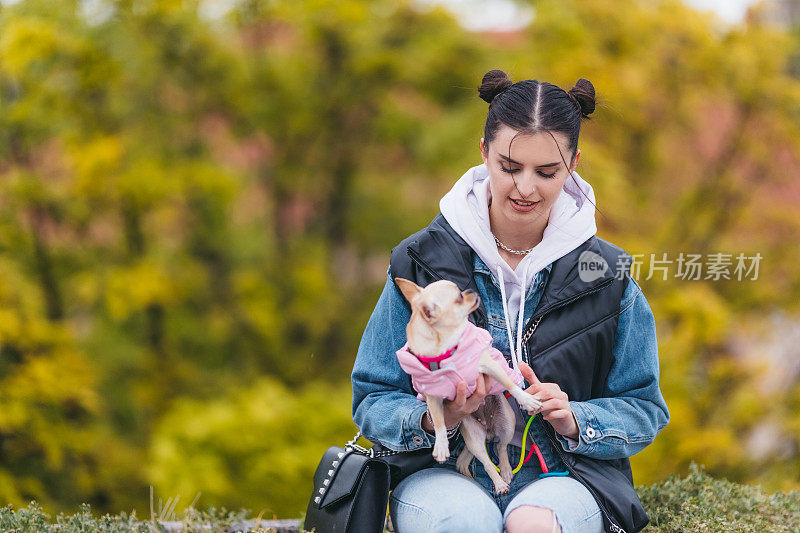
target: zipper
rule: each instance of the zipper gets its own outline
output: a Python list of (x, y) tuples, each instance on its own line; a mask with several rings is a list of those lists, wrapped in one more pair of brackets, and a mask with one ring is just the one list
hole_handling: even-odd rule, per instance
[(438, 280), (444, 279), (442, 277), (435, 273), (433, 269), (422, 260), (418, 254), (409, 247), (407, 249), (407, 253), (411, 258), (414, 261), (421, 267), (430, 275)]
[[(600, 499), (596, 494), (594, 489), (588, 485), (586, 481), (573, 469), (568, 466), (570, 473), (590, 491), (595, 498), (596, 502), (601, 510), (605, 515), (611, 525), (610, 526), (611, 531), (615, 533), (626, 533), (624, 529), (615, 523), (610, 514)], [(569, 465), (566, 459), (563, 451), (560, 445), (550, 433), (541, 416), (540, 415), (539, 420), (545, 433), (564, 464)]]
[[(582, 297), (600, 290), (612, 282), (614, 278), (610, 278), (597, 286), (573, 296), (547, 309), (537, 317), (532, 317), (527, 328), (528, 331), (524, 331), (522, 344), (525, 356), (523, 358), (529, 365), (529, 359), (527, 349), (527, 341), (536, 329), (544, 315), (554, 310), (561, 308)], [(592, 494), (602, 512), (610, 524), (610, 530), (614, 533), (626, 533), (626, 531), (615, 522), (601, 500), (596, 494), (594, 489), (588, 485), (581, 475), (577, 473), (574, 469), (568, 467), (571, 474), (589, 490)], [(540, 416), (538, 421), (541, 425), (551, 444), (562, 461), (565, 465), (569, 464), (560, 445), (551, 434)], [(524, 418), (525, 413), (520, 406), (519, 409)], [(529, 435), (533, 443), (533, 436), (529, 431)]]
[[(627, 533), (624, 529), (615, 523), (607, 509), (596, 494), (594, 489), (588, 485), (586, 481), (572, 468), (566, 458), (560, 445), (549, 432), (541, 416), (539, 416), (538, 421), (542, 427), (543, 432), (546, 434), (552, 446), (556, 451), (565, 466), (566, 465), (570, 474), (577, 479), (580, 483), (586, 487), (593, 496), (597, 503), (601, 511), (606, 517), (610, 524), (610, 530), (615, 533)], [(517, 406), (523, 418), (528, 414), (522, 408)], [(530, 428), (528, 435), (533, 443), (536, 441)]]
[[(594, 287), (571, 297), (546, 310), (540, 315), (534, 319), (533, 316), (529, 322), (529, 332), (523, 332), (523, 347), (527, 346), (527, 340), (535, 330), (544, 315), (552, 311), (560, 308), (584, 296), (598, 291), (612, 282), (614, 278), (609, 279)], [(624, 529), (615, 523), (612, 519), (610, 514), (598, 497), (595, 496), (595, 491), (586, 482), (574, 469), (570, 469), (571, 474), (589, 490), (593, 495), (599, 507), (606, 517), (611, 525), (610, 528), (613, 533), (627, 533)], [(417, 253), (410, 248), (407, 248), (407, 253), (414, 262), (415, 262), (430, 275), (438, 280), (444, 279), (421, 259)], [(564, 464), (568, 464), (560, 446), (550, 434), (545, 426), (543, 419), (539, 416), (539, 421), (542, 425), (545, 433)], [(520, 408), (520, 412), (524, 414), (522, 408)], [(530, 435), (532, 441), (533, 443), (533, 435)], [(527, 355), (527, 350), (525, 347), (525, 352)]]
[[(614, 533), (627, 533), (624, 529), (615, 523), (607, 509), (596, 494), (594, 489), (588, 485), (581, 475), (576, 472), (570, 465), (571, 463), (568, 462), (560, 445), (550, 433), (541, 416), (539, 416), (538, 421), (551, 444), (562, 461), (567, 467), (570, 474), (589, 490), (593, 496), (601, 511), (606, 517), (610, 524), (610, 530)], [(523, 418), (528, 414), (522, 408), (517, 406)], [(529, 429), (528, 435), (534, 444), (535, 441), (532, 431)]]

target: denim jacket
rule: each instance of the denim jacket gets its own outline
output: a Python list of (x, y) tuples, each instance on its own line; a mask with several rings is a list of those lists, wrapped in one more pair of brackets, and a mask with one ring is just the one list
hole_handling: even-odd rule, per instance
[[(669, 421), (669, 413), (658, 384), (659, 373), (658, 350), (654, 317), (647, 301), (638, 284), (631, 278), (621, 300), (620, 313), (613, 352), (614, 362), (607, 379), (604, 397), (585, 401), (569, 401), (579, 427), (591, 429), (579, 432), (579, 440), (575, 441), (556, 434), (564, 450), (598, 459), (613, 459), (631, 456), (646, 447)], [(407, 375), (400, 366), (395, 352), (405, 344), (410, 313), (387, 270), (387, 281), (364, 331), (351, 376), (353, 392), (352, 416), (365, 438), (395, 450), (412, 450), (422, 447), (432, 447), (435, 439), (420, 426), (427, 407), (425, 403), (418, 400)], [(509, 352), (498, 282), (476, 253), (473, 274), (489, 316), (489, 330), (493, 338), (493, 345), (507, 356)], [(550, 270), (549, 266), (538, 273), (527, 294), (524, 321), (529, 320), (540, 298)], [(550, 466), (559, 462), (552, 450), (547, 449), (547, 440), (534, 437)]]

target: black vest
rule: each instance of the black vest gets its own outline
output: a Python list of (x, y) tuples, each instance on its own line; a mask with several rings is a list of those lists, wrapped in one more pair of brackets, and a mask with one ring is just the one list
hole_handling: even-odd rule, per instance
[[(616, 334), (621, 299), (629, 281), (628, 273), (631, 257), (622, 249), (593, 235), (574, 250), (554, 262), (541, 298), (530, 320), (523, 329), (523, 358), (543, 382), (556, 382), (572, 401), (584, 401), (601, 396), (613, 359), (612, 351)], [(473, 276), (473, 250), (452, 228), (440, 212), (427, 227), (405, 239), (392, 250), (390, 262), (391, 276), (408, 279), (423, 287), (436, 280), (445, 279), (455, 282), (461, 290), (470, 289), (477, 291)], [(614, 533), (641, 530), (650, 521), (634, 488), (629, 459), (601, 460), (566, 452), (556, 440), (553, 428), (538, 416), (534, 423), (541, 423), (572, 476), (589, 489), (602, 511), (605, 529)], [(608, 267), (601, 273), (596, 270), (594, 275), (579, 275), (579, 267), (587, 274), (587, 268), (599, 255)], [(485, 307), (481, 304), (468, 318), (478, 326), (486, 328), (487, 323)]]

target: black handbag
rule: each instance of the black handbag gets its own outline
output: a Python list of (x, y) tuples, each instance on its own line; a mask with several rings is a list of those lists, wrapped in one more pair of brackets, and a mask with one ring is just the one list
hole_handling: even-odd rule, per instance
[(382, 533), (385, 520), (389, 493), (399, 482), (410, 474), (434, 464), (431, 448), (423, 448), (409, 452), (394, 451), (377, 444), (367, 449), (355, 443), (361, 435), (359, 431), (344, 447), (333, 446), (325, 452), (314, 474), (314, 487), (307, 510), (303, 527), (307, 531), (314, 531), (318, 533)]

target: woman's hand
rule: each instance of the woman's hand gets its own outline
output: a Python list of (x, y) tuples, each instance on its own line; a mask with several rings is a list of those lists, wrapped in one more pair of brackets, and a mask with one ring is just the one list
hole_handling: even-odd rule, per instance
[(448, 400), (444, 400), (443, 404), (444, 408), (445, 424), (447, 428), (452, 428), (466, 416), (476, 411), (483, 401), (491, 386), (490, 380), (493, 379), (488, 375), (479, 373), (474, 392), (467, 398), (466, 393), (467, 387), (464, 381), (459, 382), (456, 389), (456, 396), (452, 401)]
[[(484, 374), (479, 374), (477, 379), (475, 391), (467, 398), (466, 393), (467, 387), (464, 381), (459, 382), (456, 389), (456, 397), (452, 400), (444, 399), (443, 406), (445, 424), (446, 428), (453, 428), (466, 416), (474, 412), (480, 405), (485, 397), (487, 392), (490, 388), (490, 383), (491, 377)], [(424, 430), (433, 435), (434, 430), (426, 414), (422, 420), (422, 426)]]
[(545, 420), (549, 422), (556, 432), (574, 440), (578, 440), (579, 429), (568, 399), (568, 395), (555, 383), (543, 383), (538, 379), (530, 366), (524, 362), (519, 362), (519, 369), (523, 376), (532, 385), (524, 391), (535, 397), (542, 402), (542, 407), (539, 412)]

